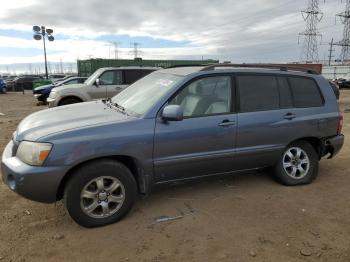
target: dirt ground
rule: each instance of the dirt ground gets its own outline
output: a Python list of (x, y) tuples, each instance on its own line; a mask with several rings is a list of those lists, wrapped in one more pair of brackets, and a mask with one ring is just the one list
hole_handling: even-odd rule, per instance
[[(321, 161), (318, 179), (312, 185), (297, 187), (285, 187), (274, 182), (267, 173), (237, 175), (184, 184), (178, 184), (164, 187), (146, 198), (141, 197), (129, 215), (120, 222), (106, 227), (94, 229), (85, 229), (74, 223), (70, 218), (61, 202), (48, 205), (29, 201), (13, 193), (4, 184), (0, 182), (0, 261), (151, 261), (318, 261), (350, 261), (350, 143), (347, 138), (342, 152), (333, 159)], [(31, 94), (20, 94), (10, 93), (6, 95), (0, 95), (0, 112), (6, 114), (0, 117), (0, 154), (4, 148), (20, 120), (32, 112), (46, 108), (42, 106), (36, 106), (35, 101)], [(350, 108), (350, 90), (342, 90), (340, 102), (342, 112)], [(184, 213), (183, 218), (167, 222), (156, 223), (155, 219), (162, 216), (177, 216)], [(350, 138), (350, 113), (344, 113), (345, 119), (343, 133)]]

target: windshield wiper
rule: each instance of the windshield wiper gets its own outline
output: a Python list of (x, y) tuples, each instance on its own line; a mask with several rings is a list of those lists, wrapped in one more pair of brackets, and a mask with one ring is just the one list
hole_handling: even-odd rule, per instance
[(129, 115), (126, 110), (126, 108), (122, 106), (115, 102), (114, 101), (113, 103), (111, 98), (106, 98), (108, 99), (102, 99), (102, 102), (106, 104), (106, 105), (110, 107), (114, 106), (115, 107), (121, 112), (127, 115)]
[(113, 105), (119, 109), (124, 112), (126, 112), (126, 109), (122, 106), (117, 103), (112, 103), (112, 105)]

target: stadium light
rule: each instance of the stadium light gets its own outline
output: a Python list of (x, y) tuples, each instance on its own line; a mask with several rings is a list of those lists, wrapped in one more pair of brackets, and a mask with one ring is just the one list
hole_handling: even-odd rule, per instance
[(46, 55), (46, 45), (45, 38), (47, 38), (50, 42), (54, 41), (54, 36), (52, 36), (53, 32), (53, 30), (51, 29), (46, 29), (45, 26), (33, 26), (33, 29), (34, 33), (33, 37), (35, 40), (39, 40), (43, 39), (44, 52), (45, 62), (45, 71), (46, 79), (48, 79), (47, 58)]

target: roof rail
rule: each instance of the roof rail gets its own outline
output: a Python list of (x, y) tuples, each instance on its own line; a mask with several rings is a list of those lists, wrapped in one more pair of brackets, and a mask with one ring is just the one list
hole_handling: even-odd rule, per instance
[(189, 67), (202, 66), (206, 67), (212, 65), (216, 65), (214, 64), (177, 64), (179, 65), (174, 65), (167, 67), (164, 68), (167, 69), (172, 68), (183, 67)]
[(247, 68), (257, 68), (270, 69), (274, 69), (282, 71), (293, 71), (304, 72), (310, 74), (319, 74), (319, 73), (311, 69), (305, 68), (301, 68), (296, 66), (284, 65), (263, 64), (232, 64), (226, 63), (228, 64), (222, 63), (224, 64), (215, 64), (209, 65), (200, 70), (201, 71), (215, 70), (215, 68), (220, 67), (228, 67)]

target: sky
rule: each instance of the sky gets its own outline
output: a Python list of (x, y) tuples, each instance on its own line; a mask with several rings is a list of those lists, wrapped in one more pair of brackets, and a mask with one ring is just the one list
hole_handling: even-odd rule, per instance
[[(247, 0), (243, 1), (231, 0), (103, 0), (98, 0), (0, 0), (0, 66), (17, 63), (43, 63), (43, 42), (33, 40), (33, 25), (43, 25), (54, 30), (55, 41), (47, 43), (48, 61), (55, 62), (74, 63), (77, 59), (98, 58), (111, 58), (115, 56), (113, 42), (118, 44), (118, 58), (133, 59), (132, 42), (140, 43), (139, 56), (145, 59), (216, 59), (238, 63), (245, 62), (291, 62), (300, 60), (302, 37), (298, 45), (298, 34), (305, 30), (305, 23), (299, 11), (307, 7), (307, 0)], [(325, 14), (319, 25), (319, 30), (322, 35), (319, 48), (319, 59), (325, 59), (328, 55), (329, 43), (332, 37), (337, 41), (341, 40), (343, 27), (340, 21), (335, 19), (335, 14), (343, 11), (345, 3), (339, 0), (320, 1), (320, 8)], [(340, 53), (340, 48), (336, 47), (336, 58)]]

